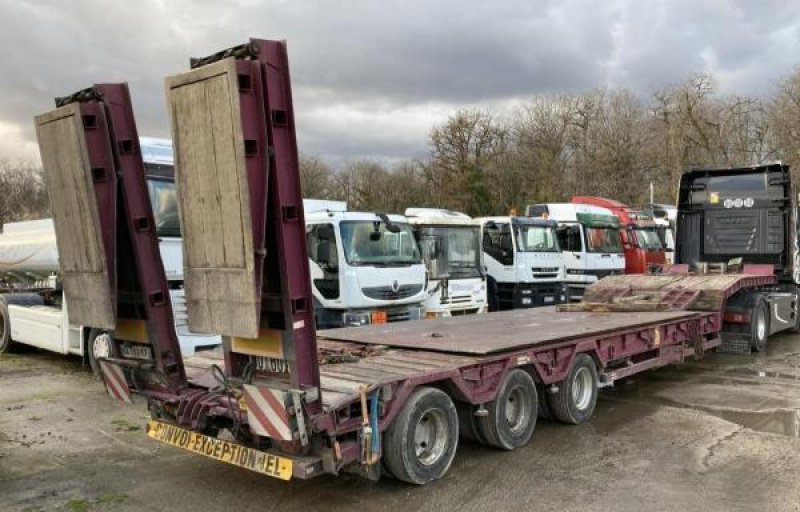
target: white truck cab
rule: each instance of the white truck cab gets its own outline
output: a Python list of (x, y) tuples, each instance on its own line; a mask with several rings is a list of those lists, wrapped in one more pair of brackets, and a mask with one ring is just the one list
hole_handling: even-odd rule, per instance
[(483, 268), (483, 262), (481, 246), (481, 223), (462, 213), (433, 208), (409, 208), (404, 212), (414, 230), (428, 273), (428, 281), (424, 306), (424, 318), (429, 319), (487, 312), (488, 308), (486, 278)]
[(377, 213), (348, 211), (345, 202), (304, 199), (304, 208), (316, 322), (319, 328), (331, 328), (420, 319), (422, 303), (425, 299), (426, 271), (411, 227), (404, 216)]
[[(61, 291), (59, 258), (52, 218), (4, 224), (0, 240), (0, 315), (0, 351), (8, 348), (11, 341), (59, 353), (86, 356), (93, 362), (91, 349), (108, 350), (94, 340), (103, 335), (69, 322), (68, 305)], [(183, 356), (192, 355), (198, 347), (214, 347), (222, 342), (220, 336), (189, 332), (183, 285), (182, 244), (173, 171), (172, 147), (170, 140), (141, 137), (140, 144), (164, 268), (169, 285), (176, 330)]]
[(624, 273), (625, 261), (620, 235), (620, 221), (609, 209), (591, 205), (568, 203), (546, 203), (526, 206), (527, 217), (556, 221), (558, 225), (558, 237), (564, 256), (566, 271), (565, 287), (568, 301), (578, 301), (582, 299), (584, 289), (590, 284), (605, 276)]
[(555, 222), (542, 219), (532, 219), (525, 217), (501, 216), (480, 218), (482, 229), (482, 244), (487, 274), (489, 309), (493, 311), (543, 306), (561, 303), (564, 299), (563, 285), (564, 277), (564, 262), (557, 238)]

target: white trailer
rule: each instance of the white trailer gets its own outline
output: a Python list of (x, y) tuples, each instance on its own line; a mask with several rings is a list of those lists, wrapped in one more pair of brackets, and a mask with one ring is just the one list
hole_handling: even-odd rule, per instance
[(488, 277), (488, 299), (490, 311), (537, 307), (557, 304), (564, 301), (564, 259), (557, 239), (555, 222), (546, 220), (512, 216), (497, 216), (478, 219), (482, 226), (482, 246)]
[(547, 219), (556, 221), (558, 225), (559, 242), (563, 251), (566, 270), (565, 287), (568, 301), (581, 301), (584, 289), (590, 284), (605, 276), (625, 273), (625, 260), (620, 234), (620, 223), (618, 218), (607, 208), (590, 205), (570, 203), (546, 203), (526, 206), (526, 215), (533, 218)]
[[(62, 293), (58, 252), (52, 218), (4, 224), (0, 240), (0, 352), (5, 352), (16, 343), (27, 345), (54, 352), (83, 356), (96, 369), (96, 358), (108, 354), (107, 333), (92, 330), (70, 323), (67, 304)], [(140, 142), (147, 172), (147, 181), (160, 243), (160, 250), (170, 288), (176, 328), (183, 355), (192, 355), (199, 347), (212, 347), (221, 344), (220, 336), (189, 332), (183, 285), (182, 241), (180, 237), (172, 162), (172, 150), (169, 140), (141, 137)]]
[(319, 328), (330, 328), (419, 319), (425, 294), (426, 273), (413, 232), (404, 216), (365, 212), (349, 212), (345, 202), (304, 199), (304, 208), (314, 300), (315, 319)]
[(486, 278), (481, 247), (481, 222), (473, 219), (462, 213), (433, 208), (407, 208), (405, 214), (413, 228), (428, 272), (428, 281), (424, 306), (424, 318), (429, 319), (488, 312)]

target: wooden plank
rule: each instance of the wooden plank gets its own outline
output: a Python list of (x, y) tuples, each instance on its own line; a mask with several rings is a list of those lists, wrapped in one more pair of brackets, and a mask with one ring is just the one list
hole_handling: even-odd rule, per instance
[(68, 304), (70, 321), (74, 324), (109, 329), (113, 329), (115, 325), (115, 315), (108, 267), (100, 231), (100, 225), (79, 104), (71, 104), (35, 117), (37, 135), (44, 172), (45, 185), (50, 198), (65, 296)]
[(179, 212), (184, 230), (184, 255), (186, 302), (190, 330), (249, 338), (258, 337), (260, 316), (260, 299), (257, 295), (254, 255), (248, 186), (235, 59), (227, 59), (204, 67), (166, 79), (167, 101), (171, 118), (179, 202)]

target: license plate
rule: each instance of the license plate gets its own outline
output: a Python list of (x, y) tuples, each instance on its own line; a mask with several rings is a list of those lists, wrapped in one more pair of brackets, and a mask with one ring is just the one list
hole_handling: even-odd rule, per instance
[(125, 345), (121, 346), (121, 352), (123, 356), (127, 358), (144, 359), (148, 360), (152, 359), (150, 347), (143, 345)]
[(555, 297), (549, 296), (548, 298), (547, 296), (543, 298), (545, 303), (551, 303), (555, 302)]
[(153, 420), (148, 423), (147, 434), (152, 439), (202, 455), (276, 478), (284, 480), (290, 480), (292, 476), (293, 460), (253, 449), (238, 444), (214, 438), (172, 425)]

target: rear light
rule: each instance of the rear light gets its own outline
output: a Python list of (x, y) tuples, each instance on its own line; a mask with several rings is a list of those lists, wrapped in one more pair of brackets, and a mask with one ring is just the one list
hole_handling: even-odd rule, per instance
[(387, 323), (388, 319), (388, 314), (384, 311), (373, 311), (371, 314), (371, 324), (383, 324)]
[(726, 312), (723, 317), (724, 322), (732, 323), (745, 324), (750, 322), (750, 316), (744, 313), (740, 313)]

